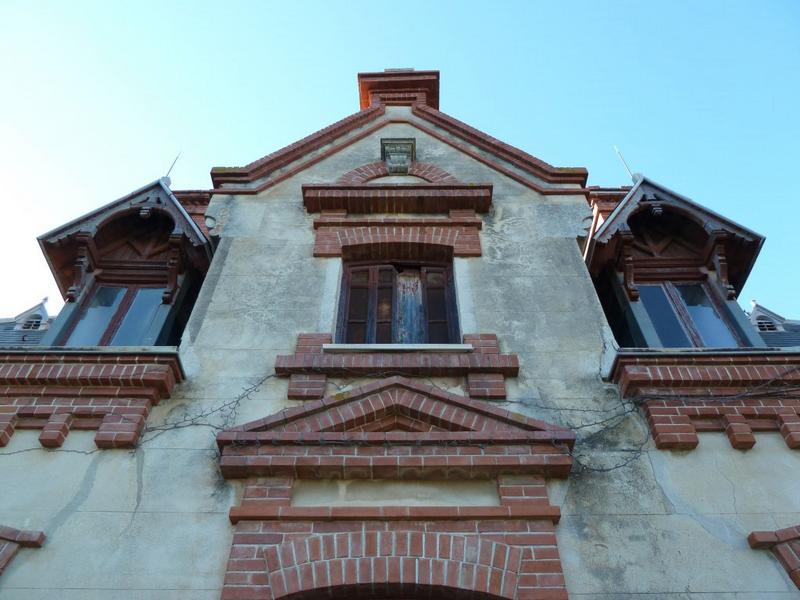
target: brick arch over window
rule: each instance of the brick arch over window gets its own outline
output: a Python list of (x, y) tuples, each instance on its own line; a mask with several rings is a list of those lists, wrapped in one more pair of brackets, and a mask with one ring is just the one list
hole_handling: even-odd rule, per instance
[[(346, 173), (337, 180), (337, 184), (348, 185), (361, 185), (366, 183), (370, 180), (391, 175), (383, 161), (378, 161), (361, 166)], [(409, 170), (408, 175), (418, 177), (432, 184), (458, 184), (461, 182), (446, 171), (435, 165), (429, 163), (413, 162)]]
[(424, 230), (402, 227), (395, 227), (374, 234), (369, 228), (360, 228), (347, 233), (348, 235), (341, 239), (341, 255), (344, 261), (378, 260), (409, 260), (450, 261), (454, 255), (460, 255), (456, 250), (464, 241), (459, 239), (461, 232), (450, 229), (435, 227)]
[(366, 597), (359, 593), (362, 588), (372, 594), (422, 593), (423, 597), (459, 597), (461, 592), (474, 600), (513, 599), (528, 597), (526, 593), (518, 594), (518, 582), (522, 564), (522, 548), (477, 536), (409, 531), (359, 531), (359, 532), (312, 535), (267, 548), (264, 553), (272, 599), (300, 599), (337, 597), (346, 589), (354, 592), (353, 597)]

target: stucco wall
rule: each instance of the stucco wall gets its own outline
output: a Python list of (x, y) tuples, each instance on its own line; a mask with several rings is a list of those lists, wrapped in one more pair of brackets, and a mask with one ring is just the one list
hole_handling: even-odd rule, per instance
[[(600, 379), (613, 353), (611, 337), (575, 240), (589, 224), (590, 213), (583, 196), (541, 196), (408, 125), (392, 124), (257, 196), (215, 197), (208, 212), (217, 219), (218, 249), (180, 347), (187, 380), (151, 414), (143, 441), (135, 452), (94, 449), (91, 433), (72, 432), (61, 450), (47, 452), (40, 447), (33, 432), (18, 432), (0, 453), (0, 523), (19, 528), (43, 530), (49, 537), (43, 549), (22, 551), (0, 580), (0, 597), (12, 599), (63, 598), (218, 598), (233, 532), (226, 511), (240, 499), (240, 487), (219, 477), (214, 436), (219, 427), (243, 423), (297, 404), (286, 399), (287, 380), (271, 377), (276, 354), (292, 353), (298, 332), (331, 331), (338, 290), (341, 259), (313, 259), (313, 217), (303, 210), (300, 184), (332, 182), (342, 173), (379, 158), (381, 137), (416, 137), (418, 160), (438, 165), (463, 181), (494, 184), (493, 209), (483, 217), (482, 258), (455, 259), (462, 333), (489, 332), (498, 334), (502, 351), (520, 355), (520, 377), (508, 380), (508, 409), (548, 421), (576, 427), (582, 439), (602, 429), (601, 433), (578, 443), (578, 459), (591, 470), (578, 470), (565, 482), (550, 482), (551, 501), (564, 509), (557, 531), (569, 593), (575, 598), (800, 599), (800, 595), (769, 553), (749, 550), (744, 539), (751, 529), (776, 529), (800, 522), (800, 478), (786, 478), (785, 473), (800, 473), (800, 457), (775, 436), (759, 434), (757, 447), (747, 453), (733, 450), (721, 434), (702, 434), (699, 449), (688, 453), (660, 452), (648, 444), (636, 451), (647, 432), (638, 415), (623, 416), (616, 390)], [(461, 379), (441, 379), (434, 382), (453, 391), (464, 390)], [(344, 389), (360, 382), (340, 379), (329, 382), (329, 391)], [(408, 115), (408, 108), (388, 109)]]

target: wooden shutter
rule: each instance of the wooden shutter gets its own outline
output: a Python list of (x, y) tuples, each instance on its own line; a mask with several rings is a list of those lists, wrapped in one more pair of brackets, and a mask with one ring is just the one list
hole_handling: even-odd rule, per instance
[(452, 324), (450, 316), (451, 310), (449, 299), (448, 273), (445, 268), (431, 267), (424, 267), (422, 271), (424, 288), (425, 314), (426, 318), (428, 343), (452, 343), (451, 332)]
[(345, 326), (343, 338), (345, 343), (368, 343), (369, 315), (371, 274), (369, 267), (349, 268), (347, 275), (347, 303), (345, 315)]
[(374, 312), (375, 316), (374, 339), (374, 343), (385, 344), (392, 343), (394, 338), (393, 330), (395, 310), (395, 292), (396, 270), (392, 265), (383, 265), (372, 267), (375, 284), (374, 289)]

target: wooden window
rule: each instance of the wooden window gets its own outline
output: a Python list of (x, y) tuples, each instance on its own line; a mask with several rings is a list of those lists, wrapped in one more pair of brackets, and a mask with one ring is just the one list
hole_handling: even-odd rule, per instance
[(655, 285), (639, 285), (640, 298), (661, 342), (662, 347), (672, 348), (689, 347), (738, 347), (746, 344), (726, 317), (726, 310), (715, 297), (705, 284), (693, 282), (665, 282)]
[(451, 268), (447, 265), (435, 264), (386, 263), (382, 264), (350, 264), (345, 266), (336, 339), (341, 343), (363, 344), (368, 343), (436, 343), (459, 343), (459, 334)]
[(63, 345), (70, 346), (107, 346), (140, 345), (155, 317), (162, 300), (163, 287), (140, 286), (127, 286), (104, 283), (96, 286), (81, 307), (78, 315), (68, 331)]

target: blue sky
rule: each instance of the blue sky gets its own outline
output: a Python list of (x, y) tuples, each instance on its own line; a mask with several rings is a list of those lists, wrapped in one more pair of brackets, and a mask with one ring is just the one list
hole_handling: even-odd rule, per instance
[(14, 315), (49, 294), (53, 310), (62, 304), (36, 242), (36, 236), (165, 174), (176, 153), (182, 154), (171, 175), (174, 189), (210, 187), (209, 168), (245, 164), (357, 110), (356, 72), (398, 67), (441, 70), (441, 110), (558, 166), (587, 166), (591, 184), (620, 185), (630, 182), (612, 147), (618, 145), (633, 168), (767, 237), (767, 242), (740, 300), (746, 308), (752, 298), (788, 317), (800, 318), (800, 236), (797, 229), (795, 176), (800, 158), (800, 1), (541, 2), (143, 2), (21, 2), (0, 0), (3, 28), (0, 38), (0, 173), (4, 186), (0, 316)]

